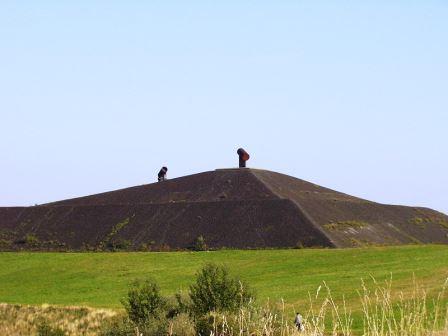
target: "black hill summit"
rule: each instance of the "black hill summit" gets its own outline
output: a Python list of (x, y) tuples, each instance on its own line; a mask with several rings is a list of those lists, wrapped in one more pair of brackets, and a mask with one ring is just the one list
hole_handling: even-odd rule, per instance
[(379, 204), (325, 188), (290, 176), (263, 170), (242, 168), (238, 169), (220, 169), (145, 185), (30, 207), (0, 207), (0, 250), (167, 250), (191, 248), (201, 235), (210, 248), (279, 248), (302, 247), (343, 247), (427, 243), (448, 243), (448, 216), (436, 211), (425, 208)]

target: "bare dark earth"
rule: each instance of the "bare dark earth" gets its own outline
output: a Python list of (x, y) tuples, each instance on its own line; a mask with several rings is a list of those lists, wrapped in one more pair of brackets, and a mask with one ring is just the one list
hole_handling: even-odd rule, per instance
[(192, 248), (198, 237), (202, 235), (210, 248), (264, 248), (287, 247), (341, 247), (422, 243), (448, 243), (448, 216), (430, 209), (380, 204), (347, 195), (289, 176), (268, 171), (251, 169), (223, 169), (188, 176), (157, 183), (30, 207), (20, 207), (0, 208), (0, 250), (167, 250)]

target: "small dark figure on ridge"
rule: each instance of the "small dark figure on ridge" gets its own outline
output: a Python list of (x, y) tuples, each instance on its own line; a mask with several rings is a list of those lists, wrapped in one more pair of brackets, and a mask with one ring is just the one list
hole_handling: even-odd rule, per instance
[(159, 182), (164, 181), (166, 180), (166, 176), (168, 169), (167, 167), (162, 167), (159, 172), (158, 175), (158, 180)]

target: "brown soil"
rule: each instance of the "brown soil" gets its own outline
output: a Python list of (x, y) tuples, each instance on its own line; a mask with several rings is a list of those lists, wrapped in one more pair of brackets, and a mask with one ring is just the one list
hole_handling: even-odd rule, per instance
[(250, 169), (222, 169), (146, 185), (31, 207), (0, 208), (0, 250), (91, 250), (160, 250), (192, 248), (197, 238), (202, 235), (210, 248), (253, 248), (322, 246), (327, 247), (344, 247), (368, 245), (423, 243), (448, 243), (448, 216), (429, 209), (379, 204), (347, 195), (285, 175), (267, 171)]

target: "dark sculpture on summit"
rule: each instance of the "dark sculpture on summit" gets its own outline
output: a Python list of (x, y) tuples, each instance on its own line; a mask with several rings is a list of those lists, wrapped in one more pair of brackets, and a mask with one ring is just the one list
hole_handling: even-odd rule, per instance
[(245, 168), (246, 166), (246, 161), (248, 161), (250, 157), (250, 156), (243, 148), (239, 148), (237, 151), (237, 153), (239, 157), (239, 167), (241, 168)]
[(158, 181), (160, 182), (166, 180), (166, 176), (168, 169), (168, 168), (164, 166), (164, 167), (161, 168), (158, 174)]

